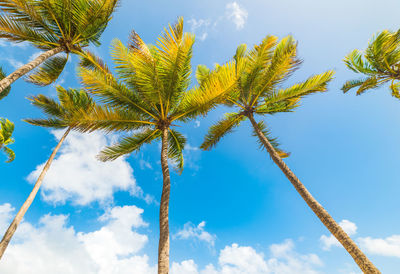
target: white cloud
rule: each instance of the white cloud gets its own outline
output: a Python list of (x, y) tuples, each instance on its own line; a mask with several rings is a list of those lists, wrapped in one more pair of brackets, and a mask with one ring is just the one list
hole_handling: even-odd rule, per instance
[(217, 267), (211, 264), (207, 265), (204, 269), (200, 270), (193, 260), (187, 260), (180, 263), (173, 263), (171, 270), (171, 274), (260, 274), (290, 274), (294, 273), (303, 274), (313, 274), (320, 273), (313, 268), (323, 265), (316, 254), (301, 255), (294, 251), (294, 244), (292, 240), (287, 240), (280, 244), (271, 245), (270, 250), (272, 255), (269, 259), (265, 259), (263, 254), (258, 252), (252, 247), (239, 246), (238, 244), (233, 244), (224, 248), (220, 253)]
[[(136, 184), (135, 178), (133, 176), (133, 170), (125, 158), (120, 158), (114, 161), (105, 163), (99, 161), (95, 158), (102, 148), (110, 143), (107, 138), (98, 133), (84, 134), (71, 132), (65, 141), (47, 173), (42, 186), (42, 196), (45, 201), (57, 204), (62, 204), (69, 200), (78, 205), (86, 205), (96, 201), (103, 203), (112, 201), (114, 192), (120, 190), (125, 191), (129, 191), (131, 195), (150, 201), (152, 197), (143, 194), (143, 192)], [(30, 183), (34, 183), (38, 177), (44, 165), (44, 163), (37, 167), (27, 178)], [(63, 133), (62, 131), (51, 131), (59, 139)]]
[(211, 20), (207, 19), (195, 19), (193, 18), (188, 21), (188, 22), (190, 26), (190, 31), (195, 34), (196, 34), (196, 36), (200, 41), (204, 41), (208, 36), (208, 31), (211, 24)]
[[(133, 206), (113, 207), (99, 219), (106, 224), (98, 230), (88, 233), (75, 231), (74, 227), (67, 225), (68, 217), (64, 215), (46, 215), (41, 218), (37, 226), (23, 221), (18, 229), (0, 264), (0, 272), (4, 274), (37, 274), (41, 273), (76, 274), (120, 274), (131, 273), (133, 268), (137, 274), (147, 274), (156, 273), (155, 267), (149, 267), (147, 255), (140, 256), (136, 254), (148, 240), (147, 236), (132, 230), (147, 226), (142, 217), (143, 210)], [(6, 204), (0, 207), (0, 224), (8, 223), (11, 219), (10, 214), (12, 210), (10, 205)], [(6, 229), (2, 227), (2, 231)]]
[(373, 238), (369, 237), (361, 238), (357, 238), (360, 243), (362, 249), (372, 254), (382, 255), (383, 256), (396, 257), (400, 258), (400, 235), (393, 235), (384, 239), (380, 238)]
[(200, 121), (196, 120), (195, 122), (195, 126), (193, 127), (197, 128), (200, 127), (201, 124)]
[[(328, 236), (329, 235), (323, 235), (319, 238), (322, 244), (322, 248), (325, 250), (329, 250), (333, 246), (341, 246), (341, 245), (337, 239), (332, 235)], [(346, 233), (350, 236), (355, 235), (357, 232), (357, 228), (356, 224), (350, 221), (346, 220), (342, 220), (339, 224)]]
[[(26, 222), (21, 223), (4, 256), (0, 265), (0, 274), (37, 274), (42, 273), (73, 274), (131, 274), (133, 269), (135, 274), (156, 274), (156, 265), (151, 263), (147, 254), (140, 255), (145, 245), (149, 240), (148, 236), (137, 231), (149, 225), (142, 219), (143, 210), (134, 206), (112, 207), (98, 219), (103, 225), (96, 230), (87, 232), (79, 232), (72, 226), (68, 224), (68, 216), (62, 215), (46, 215), (42, 217), (37, 225)], [(192, 258), (179, 263), (171, 262), (171, 274), (290, 274), (294, 273), (303, 274), (312, 274), (319, 273), (314, 268), (323, 265), (315, 254), (303, 255), (295, 252), (293, 241), (287, 240), (282, 243), (270, 246), (271, 256), (266, 260), (264, 255), (253, 248), (234, 244), (227, 246), (220, 251), (217, 266), (210, 264), (200, 270)], [(10, 221), (14, 210), (10, 204), (2, 204), (0, 208), (0, 230), (5, 232), (6, 226)], [(157, 242), (156, 238), (151, 240)]]
[(235, 25), (238, 30), (243, 29), (248, 17), (248, 12), (236, 2), (231, 2), (233, 3), (228, 3), (226, 6), (226, 12), (228, 19), (230, 19)]
[(187, 260), (180, 263), (175, 263), (177, 262), (172, 263), (171, 270), (171, 274), (199, 274), (198, 267), (193, 260)]
[(206, 221), (203, 221), (196, 226), (193, 224), (189, 222), (184, 225), (183, 229), (177, 232), (174, 236), (174, 238), (179, 239), (187, 240), (188, 239), (195, 239), (206, 242), (207, 243), (211, 246), (214, 246), (216, 238), (216, 236), (206, 231), (205, 230)]

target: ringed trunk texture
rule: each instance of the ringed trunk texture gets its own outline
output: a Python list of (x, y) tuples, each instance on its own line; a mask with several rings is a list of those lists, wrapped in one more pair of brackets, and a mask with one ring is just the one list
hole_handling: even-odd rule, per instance
[(46, 60), (51, 57), (63, 51), (64, 50), (61, 46), (56, 48), (52, 49), (45, 52), (40, 55), (32, 61), (24, 65), (0, 81), (0, 93), (4, 91), (3, 90), (9, 86), (21, 77), (28, 73), (41, 64)]
[(170, 186), (170, 176), (168, 162), (168, 128), (164, 128), (162, 135), (161, 164), (162, 168), (163, 178), (163, 187), (161, 199), (160, 210), (159, 222), (160, 230), (160, 234), (158, 252), (158, 274), (168, 274), (169, 272), (169, 213)]
[(54, 158), (58, 151), (71, 129), (68, 128), (53, 151), (50, 157), (46, 163), (41, 173), (36, 182), (32, 191), (20, 209), (4, 235), (0, 243), (0, 260), (2, 257), (7, 247), (17, 228), (33, 201), (42, 183), (43, 179), (47, 172)]
[(311, 194), (290, 169), (281, 158), (268, 140), (259, 129), (255, 120), (252, 114), (248, 115), (248, 116), (260, 140), (267, 150), (273, 160), (278, 166), (296, 189), (297, 191), (321, 221), (343, 246), (353, 258), (354, 260), (363, 272), (369, 274), (376, 274), (381, 273), (358, 247), (355, 243), (338, 224), (315, 198)]

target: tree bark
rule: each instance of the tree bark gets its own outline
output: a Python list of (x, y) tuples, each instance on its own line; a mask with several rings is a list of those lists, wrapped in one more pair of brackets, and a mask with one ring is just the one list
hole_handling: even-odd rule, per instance
[(169, 210), (170, 188), (170, 178), (168, 162), (168, 128), (163, 128), (162, 139), (161, 162), (163, 177), (163, 187), (161, 199), (160, 210), (159, 222), (160, 228), (160, 235), (158, 251), (158, 274), (169, 274)]
[(356, 244), (330, 215), (324, 208), (311, 194), (280, 157), (268, 140), (260, 130), (252, 114), (248, 115), (248, 116), (260, 140), (267, 150), (273, 160), (282, 171), (308, 205), (318, 217), (321, 221), (343, 246), (353, 258), (354, 260), (363, 272), (369, 274), (376, 274), (381, 273), (366, 256), (359, 248)]
[(65, 50), (61, 47), (57, 47), (57, 48), (52, 49), (45, 52), (40, 55), (32, 61), (24, 65), (0, 81), (0, 93), (17, 80), (21, 77), (28, 73), (41, 64), (46, 60), (55, 55)]
[(46, 163), (39, 177), (36, 182), (32, 191), (20, 209), (4, 235), (0, 243), (0, 260), (2, 257), (7, 247), (17, 228), (33, 201), (42, 183), (43, 179), (47, 172), (54, 158), (65, 139), (72, 128), (68, 128), (53, 151), (50, 157)]

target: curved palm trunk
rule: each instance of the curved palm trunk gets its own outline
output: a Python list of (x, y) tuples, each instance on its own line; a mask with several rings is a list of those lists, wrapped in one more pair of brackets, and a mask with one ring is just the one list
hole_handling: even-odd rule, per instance
[(259, 129), (253, 116), (250, 114), (248, 116), (260, 140), (267, 150), (275, 163), (276, 163), (308, 205), (328, 229), (351, 255), (356, 263), (364, 273), (373, 274), (381, 273), (358, 247), (355, 243), (337, 223), (316, 199), (311, 194), (300, 181), (280, 157), (268, 140)]
[(160, 235), (158, 251), (158, 274), (169, 274), (169, 210), (170, 188), (170, 178), (168, 162), (168, 128), (163, 129), (162, 140), (161, 158), (161, 162), (163, 177), (163, 187), (161, 199), (160, 210), (159, 222), (160, 230)]
[(18, 79), (34, 69), (35, 68), (51, 57), (63, 51), (64, 50), (61, 46), (56, 48), (52, 49), (45, 52), (40, 55), (32, 61), (24, 65), (0, 81), (0, 93)]
[(47, 172), (54, 158), (58, 151), (71, 129), (68, 128), (53, 151), (50, 157), (46, 163), (39, 177), (36, 182), (32, 191), (20, 209), (4, 235), (0, 243), (0, 259), (1, 259), (9, 243), (17, 228), (34, 199), (42, 183), (43, 179)]

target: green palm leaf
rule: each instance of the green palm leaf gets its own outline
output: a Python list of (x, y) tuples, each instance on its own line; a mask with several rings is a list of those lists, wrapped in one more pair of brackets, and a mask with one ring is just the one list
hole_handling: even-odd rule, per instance
[(215, 124), (211, 126), (207, 134), (204, 139), (204, 143), (199, 147), (204, 150), (210, 150), (217, 145), (218, 142), (226, 135), (231, 132), (237, 127), (241, 124), (240, 123), (246, 119), (246, 117), (237, 113), (227, 113), (225, 118)]
[(135, 134), (131, 137), (124, 138), (118, 143), (112, 146), (110, 146), (101, 151), (98, 157), (101, 161), (111, 161), (123, 156), (139, 150), (143, 145), (147, 143), (147, 144), (160, 137), (161, 133), (159, 130), (147, 129), (143, 131)]
[(176, 164), (176, 169), (179, 174), (181, 174), (183, 170), (184, 163), (183, 152), (186, 142), (187, 142), (185, 137), (180, 133), (175, 130), (171, 129), (170, 129), (168, 137), (168, 142), (169, 146), (168, 149), (168, 157), (173, 160)]
[(26, 81), (41, 86), (45, 86), (49, 85), (53, 83), (58, 79), (64, 68), (68, 60), (68, 55), (66, 56), (56, 56), (51, 58), (47, 60), (39, 67), (32, 73), (27, 77)]

